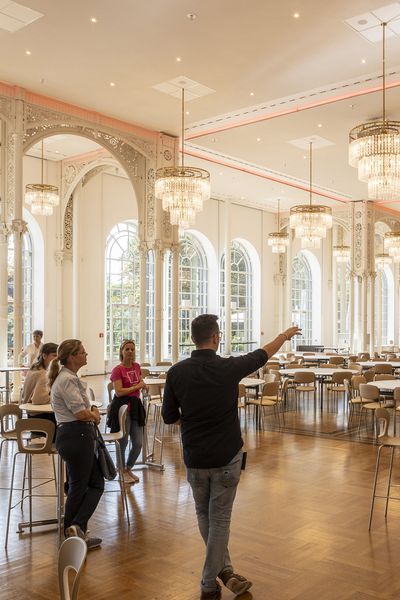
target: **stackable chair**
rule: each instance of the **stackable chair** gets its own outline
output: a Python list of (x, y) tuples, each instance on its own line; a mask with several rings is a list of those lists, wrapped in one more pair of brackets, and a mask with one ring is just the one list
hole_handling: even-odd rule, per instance
[[(87, 553), (87, 546), (84, 540), (76, 536), (64, 540), (59, 549), (58, 556), (58, 575), (60, 596), (60, 600), (77, 600), (82, 571)], [(72, 582), (70, 575), (72, 571), (73, 575)]]

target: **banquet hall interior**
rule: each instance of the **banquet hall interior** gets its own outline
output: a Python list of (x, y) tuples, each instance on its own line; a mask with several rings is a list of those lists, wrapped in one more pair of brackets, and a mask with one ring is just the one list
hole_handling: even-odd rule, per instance
[[(36, 329), (43, 332), (43, 343), (79, 338), (89, 355), (79, 374), (102, 416), (101, 429), (106, 434), (107, 407), (113, 394), (109, 384), (122, 340), (135, 340), (137, 358), (147, 379), (145, 444), (135, 471), (141, 481), (128, 487), (111, 480), (89, 525), (104, 539), (101, 548), (89, 553), (79, 578), (79, 599), (197, 600), (203, 548), (182, 455), (179, 426), (163, 425), (161, 414), (164, 384), (170, 366), (189, 357), (193, 349), (190, 322), (201, 313), (217, 314), (221, 335), (219, 351), (222, 357), (239, 356), (262, 347), (293, 324), (302, 330), (238, 387), (238, 414), (247, 458), (233, 511), (230, 549), (238, 569), (254, 581), (242, 600), (368, 600), (400, 597), (397, 561), (400, 551), (399, 461), (383, 447), (374, 512), (369, 520), (377, 453), (382, 443), (400, 447), (400, 305), (400, 2), (382, 4), (368, 0), (324, 4), (314, 0), (271, 3), (260, 0), (199, 0), (97, 1), (5, 0), (0, 2), (0, 315), (0, 599), (52, 600), (59, 597), (58, 563), (63, 497), (57, 470), (63, 461), (53, 452), (32, 457), (33, 490), (30, 498), (23, 453), (18, 456), (14, 421), (29, 415), (21, 393), (29, 365), (24, 354)], [(382, 438), (381, 408), (390, 420), (386, 437)], [(221, 599), (233, 597), (225, 588)], [(50, 518), (53, 525), (36, 523)]]

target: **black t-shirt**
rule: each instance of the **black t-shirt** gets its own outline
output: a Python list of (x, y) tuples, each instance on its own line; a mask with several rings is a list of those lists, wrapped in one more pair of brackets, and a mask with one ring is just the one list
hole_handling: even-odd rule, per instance
[(185, 465), (191, 468), (211, 468), (224, 466), (230, 462), (243, 445), (237, 408), (238, 386), (240, 380), (264, 365), (268, 359), (267, 353), (262, 349), (237, 357), (222, 358), (210, 349), (192, 351), (191, 357), (176, 364), (169, 369), (166, 380), (162, 413), (165, 423), (169, 424), (181, 420), (182, 439)]

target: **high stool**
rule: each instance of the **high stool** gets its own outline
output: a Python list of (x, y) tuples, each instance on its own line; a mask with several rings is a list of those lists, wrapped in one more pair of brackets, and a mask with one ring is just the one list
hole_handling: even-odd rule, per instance
[[(27, 497), (29, 501), (29, 522), (19, 523), (19, 533), (27, 526), (31, 532), (33, 526), (38, 526), (58, 523), (57, 519), (42, 520), (36, 521), (32, 521), (32, 499), (34, 496), (32, 482), (32, 459), (34, 455), (44, 454), (55, 455), (56, 451), (53, 445), (53, 439), (55, 431), (55, 424), (47, 419), (31, 418), (19, 419), (16, 421), (15, 428), (18, 447), (18, 451), (14, 454), (11, 479), (6, 530), (5, 546), (7, 549), (11, 510), (17, 506), (23, 503)], [(23, 486), (21, 499), (12, 507), (12, 502), (14, 487), (16, 461), (18, 454), (24, 454), (27, 460), (28, 486), (27, 494), (25, 494), (25, 484)], [(28, 438), (26, 434), (38, 433), (39, 431), (43, 436), (34, 439)], [(48, 479), (45, 481), (50, 481), (53, 479)]]
[[(383, 431), (378, 436), (378, 442), (380, 445), (378, 451), (375, 472), (372, 495), (368, 529), (370, 530), (371, 526), (375, 502), (375, 498), (385, 498), (385, 519), (387, 518), (388, 504), (389, 499), (400, 500), (400, 498), (390, 496), (390, 491), (393, 486), (391, 482), (393, 464), (394, 452), (396, 448), (400, 447), (400, 438), (387, 435), (390, 421), (390, 414), (386, 408), (379, 408), (375, 410), (375, 414), (378, 431), (381, 425), (383, 424)], [(387, 447), (391, 449), (389, 469), (386, 491), (386, 495), (380, 495), (376, 494), (377, 479), (379, 472), (381, 452), (384, 447)]]
[[(17, 406), (12, 404), (8, 404), (0, 406), (0, 431), (2, 439), (0, 446), (0, 459), (2, 452), (4, 442), (17, 442), (17, 436), (15, 427), (15, 423), (17, 420), (22, 418), (22, 413), (21, 409)], [(11, 419), (11, 425), (9, 424)]]
[(130, 520), (123, 474), (123, 464), (120, 445), (120, 441), (126, 434), (126, 420), (128, 405), (127, 404), (120, 406), (118, 415), (119, 421), (119, 431), (114, 433), (103, 433), (102, 436), (105, 443), (114, 443), (117, 461), (117, 468), (119, 476), (120, 489), (123, 509), (126, 513), (128, 525), (130, 525)]

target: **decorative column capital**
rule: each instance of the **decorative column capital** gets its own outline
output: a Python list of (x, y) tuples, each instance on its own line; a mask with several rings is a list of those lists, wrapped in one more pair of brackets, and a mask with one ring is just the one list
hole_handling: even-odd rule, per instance
[(0, 223), (0, 242), (4, 243), (7, 242), (8, 238), (12, 231), (11, 227), (8, 223), (4, 222)]
[(72, 261), (72, 253), (71, 251), (59, 250), (54, 253), (54, 256), (57, 267), (63, 266), (62, 265), (65, 260), (66, 261)]
[(23, 219), (15, 219), (12, 221), (11, 228), (13, 233), (18, 233), (21, 235), (27, 232), (28, 231), (27, 224)]

